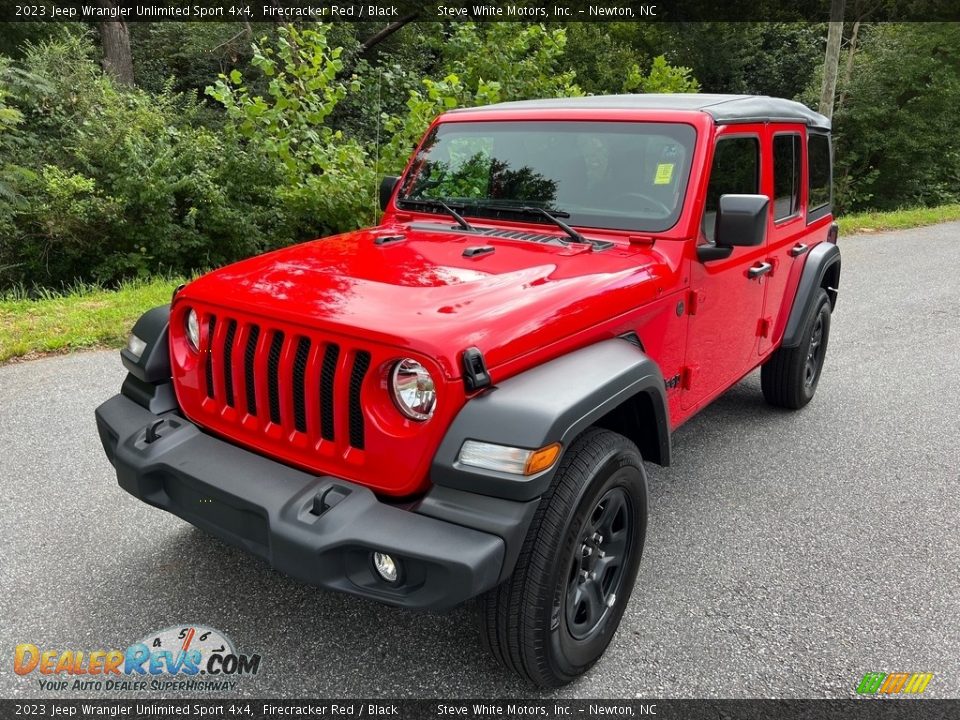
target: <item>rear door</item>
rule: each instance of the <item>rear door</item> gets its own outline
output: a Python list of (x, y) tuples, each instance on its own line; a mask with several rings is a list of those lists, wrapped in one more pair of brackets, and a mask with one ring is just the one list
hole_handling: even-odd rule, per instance
[(770, 132), (770, 145), (772, 160), (772, 174), (764, 191), (771, 199), (771, 212), (767, 243), (769, 258), (775, 269), (767, 275), (763, 316), (760, 329), (759, 352), (761, 356), (769, 355), (783, 335), (809, 249), (826, 238), (829, 224), (824, 221), (831, 213), (831, 152), (829, 134), (802, 126), (773, 125)]
[(768, 155), (772, 160), (772, 171), (764, 179), (763, 193), (771, 199), (766, 243), (768, 251), (767, 260), (774, 267), (764, 278), (764, 308), (759, 330), (760, 335), (758, 349), (760, 355), (766, 355), (772, 348), (773, 332), (776, 321), (791, 311), (786, 292), (795, 266), (802, 267), (802, 261), (795, 262), (806, 250), (803, 240), (806, 234), (806, 225), (803, 200), (805, 154), (804, 149), (805, 126), (800, 125), (775, 124), (770, 126), (768, 136), (765, 140)]

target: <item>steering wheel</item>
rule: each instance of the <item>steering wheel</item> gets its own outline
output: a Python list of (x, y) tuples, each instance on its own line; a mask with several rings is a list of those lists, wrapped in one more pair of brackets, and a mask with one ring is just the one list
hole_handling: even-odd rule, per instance
[(627, 200), (639, 199), (646, 202), (646, 207), (663, 213), (665, 216), (669, 216), (673, 211), (663, 203), (642, 193), (631, 192), (621, 194), (613, 198), (612, 203), (619, 206), (620, 201)]

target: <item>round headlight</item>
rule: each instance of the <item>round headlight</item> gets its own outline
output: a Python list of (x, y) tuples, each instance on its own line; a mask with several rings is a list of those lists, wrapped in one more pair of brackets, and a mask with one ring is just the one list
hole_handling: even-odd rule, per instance
[(422, 421), (429, 419), (433, 414), (436, 404), (436, 392), (434, 380), (425, 367), (415, 360), (411, 359), (404, 359), (397, 363), (393, 370), (391, 378), (391, 388), (395, 404), (402, 413), (412, 419)]
[(194, 309), (190, 309), (186, 315), (185, 324), (187, 338), (191, 348), (195, 351), (199, 351), (200, 343), (200, 332), (198, 315)]

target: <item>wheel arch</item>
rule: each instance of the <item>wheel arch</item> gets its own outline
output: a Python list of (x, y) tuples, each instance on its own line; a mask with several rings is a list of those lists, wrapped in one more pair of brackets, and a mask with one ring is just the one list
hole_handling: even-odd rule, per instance
[(595, 425), (623, 434), (638, 445), (645, 459), (668, 466), (671, 454), (669, 420), (663, 377), (656, 363), (631, 341), (620, 338), (602, 341), (552, 360), (508, 379), (467, 403), (451, 424), (435, 456), (431, 469), (431, 481), (436, 485), (515, 500), (529, 500), (540, 496), (549, 485), (558, 464), (529, 478), (459, 464), (460, 449), (467, 439), (514, 447), (536, 449), (558, 441), (567, 449), (581, 433)]
[(803, 322), (814, 302), (820, 289), (825, 289), (830, 300), (832, 311), (836, 305), (840, 280), (841, 262), (840, 250), (835, 244), (828, 242), (821, 242), (810, 251), (807, 257), (788, 319), (781, 347), (798, 347), (802, 340)]
[[(640, 391), (594, 421), (593, 425), (616, 432), (626, 437), (637, 445), (644, 460), (663, 466), (669, 466), (671, 452), (669, 440), (669, 430), (665, 427), (659, 427), (661, 423), (666, 421), (666, 414), (661, 404), (664, 398), (649, 388)], [(656, 434), (649, 431), (651, 427), (658, 428)]]

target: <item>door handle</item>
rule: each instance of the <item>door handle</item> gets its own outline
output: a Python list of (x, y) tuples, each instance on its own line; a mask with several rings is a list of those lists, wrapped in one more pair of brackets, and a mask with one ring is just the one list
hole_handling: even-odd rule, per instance
[(809, 246), (803, 243), (799, 243), (792, 247), (789, 253), (791, 257), (797, 257), (805, 253), (809, 250)]
[(748, 269), (748, 278), (753, 279), (759, 277), (773, 270), (773, 265), (768, 262), (762, 262), (753, 266)]

